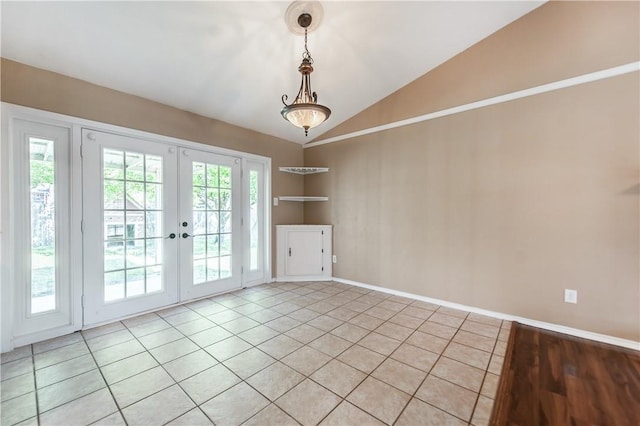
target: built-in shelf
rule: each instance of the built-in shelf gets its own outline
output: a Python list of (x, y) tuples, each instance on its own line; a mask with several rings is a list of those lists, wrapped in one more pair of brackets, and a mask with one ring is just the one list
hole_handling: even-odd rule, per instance
[(328, 197), (308, 196), (280, 196), (279, 199), (281, 201), (295, 201), (299, 202), (316, 201), (328, 201)]
[[(324, 167), (279, 167), (279, 171), (283, 172), (304, 175), (328, 172), (330, 168)], [(328, 197), (316, 196), (282, 196), (278, 197), (280, 201), (294, 201), (298, 202), (319, 201), (328, 201)]]
[(311, 174), (328, 172), (330, 168), (324, 167), (279, 167), (279, 170), (282, 172), (292, 173), (304, 175)]

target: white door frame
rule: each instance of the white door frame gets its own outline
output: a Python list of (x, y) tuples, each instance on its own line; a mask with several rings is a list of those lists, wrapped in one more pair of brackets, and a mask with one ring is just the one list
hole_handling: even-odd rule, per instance
[(78, 204), (81, 197), (81, 176), (80, 145), (75, 129), (69, 121), (49, 113), (40, 114), (31, 109), (2, 103), (2, 141), (0, 145), (0, 187), (2, 192), (0, 214), (0, 238), (2, 269), (0, 276), (1, 299), (0, 314), (2, 326), (1, 333), (0, 350), (4, 352), (23, 345), (69, 333), (80, 329), (82, 325), (82, 308), (81, 304), (82, 286), (82, 271), (81, 262), (69, 262), (68, 275), (68, 288), (64, 290), (68, 308), (65, 313), (60, 313), (50, 327), (40, 325), (36, 331), (29, 322), (23, 309), (19, 307), (26, 290), (19, 291), (13, 284), (24, 278), (16, 270), (16, 253), (24, 247), (24, 241), (19, 241), (20, 233), (18, 229), (22, 220), (23, 209), (16, 210), (14, 202), (24, 184), (20, 179), (20, 167), (15, 163), (20, 152), (15, 145), (16, 131), (16, 121), (22, 121), (69, 129), (69, 150), (68, 197), (67, 205), (69, 216), (68, 227), (68, 236), (69, 240), (67, 257), (71, 259), (82, 259), (81, 230), (81, 209)]
[(15, 236), (12, 231), (16, 218), (16, 213), (12, 209), (12, 201), (15, 190), (15, 183), (13, 178), (12, 120), (19, 119), (70, 128), (72, 137), (71, 143), (70, 234), (71, 239), (70, 256), (74, 259), (82, 259), (82, 247), (78, 242), (82, 241), (82, 184), (81, 131), (83, 127), (126, 136), (151, 140), (179, 146), (237, 157), (264, 165), (264, 180), (262, 188), (264, 193), (264, 265), (262, 279), (253, 277), (251, 281), (243, 280), (243, 286), (254, 285), (271, 281), (271, 207), (269, 201), (271, 197), (271, 158), (152, 133), (23, 106), (2, 102), (0, 106), (2, 120), (0, 148), (0, 190), (2, 194), (0, 209), (0, 258), (2, 269), (0, 273), (0, 317), (1, 321), (0, 338), (0, 352), (6, 352), (23, 345), (70, 333), (82, 328), (82, 269), (81, 262), (75, 262), (70, 272), (71, 287), (70, 292), (72, 310), (69, 325), (23, 336), (14, 336), (15, 314), (15, 295), (13, 270), (15, 246)]

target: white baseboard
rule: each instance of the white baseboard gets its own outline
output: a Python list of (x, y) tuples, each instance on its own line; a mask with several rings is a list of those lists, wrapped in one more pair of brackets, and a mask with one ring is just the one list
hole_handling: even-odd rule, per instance
[(627, 348), (640, 351), (640, 342), (615, 337), (560, 325), (502, 313), (483, 309), (442, 300), (377, 286), (340, 278), (334, 276), (333, 280), (337, 282), (378, 291), (390, 294), (436, 304), (443, 306), (475, 313), (504, 320), (513, 321), (547, 330), (561, 333)]
[(317, 276), (298, 276), (278, 277), (273, 281), (280, 282), (306, 282), (311, 281), (315, 282), (320, 281), (333, 281), (335, 278), (319, 275)]
[(42, 331), (14, 337), (11, 346), (7, 348), (7, 352), (19, 347), (51, 339), (79, 331), (78, 327), (74, 325), (68, 325), (61, 327)]

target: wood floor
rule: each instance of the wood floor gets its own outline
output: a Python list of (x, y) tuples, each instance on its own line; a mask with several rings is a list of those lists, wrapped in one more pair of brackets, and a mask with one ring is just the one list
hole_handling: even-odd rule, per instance
[(495, 425), (640, 425), (640, 352), (513, 323), (491, 423)]

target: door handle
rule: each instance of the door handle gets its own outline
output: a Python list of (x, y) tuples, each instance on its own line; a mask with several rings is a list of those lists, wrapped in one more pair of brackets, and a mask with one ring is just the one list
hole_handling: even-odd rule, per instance
[(171, 233), (168, 237), (165, 237), (165, 239), (172, 239), (176, 238), (176, 234), (175, 233)]
[(187, 238), (191, 236), (191, 235), (187, 233), (183, 233), (182, 236), (182, 238)]

